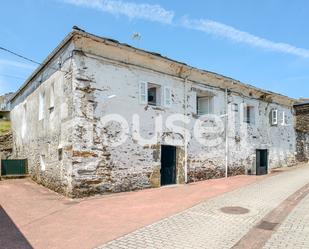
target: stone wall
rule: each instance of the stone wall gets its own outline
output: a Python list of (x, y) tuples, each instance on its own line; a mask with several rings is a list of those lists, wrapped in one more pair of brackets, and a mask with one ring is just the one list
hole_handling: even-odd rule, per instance
[[(73, 113), (72, 90), (72, 79), (71, 64), (70, 55), (70, 49), (68, 48), (64, 51), (59, 53), (57, 57), (52, 60), (51, 64), (47, 67), (30, 82), (28, 88), (24, 89), (16, 98), (12, 104), (11, 119), (14, 142), (13, 147), (13, 157), (18, 159), (27, 158), (29, 173), (32, 179), (41, 184), (51, 189), (69, 196), (71, 192), (72, 166), (72, 146), (73, 124), (72, 117)], [(63, 61), (60, 68), (56, 61)], [(39, 114), (41, 109), (43, 115)], [(59, 67), (59, 70), (54, 69)], [(43, 101), (39, 100), (43, 98)]]
[(298, 104), (300, 105), (295, 105), (296, 123), (297, 143), (296, 145), (297, 149), (297, 153), (296, 157), (298, 161), (302, 162), (306, 162), (309, 161), (309, 104)]
[(10, 159), (12, 157), (13, 143), (13, 137), (11, 132), (7, 132), (9, 133), (1, 134), (0, 137), (0, 159)]

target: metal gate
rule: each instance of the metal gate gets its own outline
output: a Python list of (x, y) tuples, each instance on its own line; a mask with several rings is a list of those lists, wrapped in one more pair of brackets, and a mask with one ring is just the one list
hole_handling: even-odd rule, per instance
[(12, 176), (16, 175), (20, 176), (25, 175), (28, 173), (27, 164), (27, 159), (23, 159), (19, 160), (15, 159), (10, 159), (6, 160), (1, 160), (1, 175), (4, 176)]

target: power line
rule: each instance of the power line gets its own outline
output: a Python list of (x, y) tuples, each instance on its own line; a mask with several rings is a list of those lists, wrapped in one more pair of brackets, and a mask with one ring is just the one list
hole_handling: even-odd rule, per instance
[(0, 76), (14, 78), (18, 79), (25, 80), (26, 77), (22, 78), (24, 77), (18, 76), (7, 74), (0, 74)]
[(10, 50), (2, 47), (0, 47), (0, 50), (2, 50), (12, 54), (23, 59), (39, 65), (40, 65), (42, 64), (38, 62), (28, 58), (24, 56)]
[[(14, 55), (18, 57), (28, 61), (34, 63), (38, 65), (42, 65), (42, 63), (36, 61), (26, 57), (11, 50), (3, 47), (0, 47), (0, 50), (2, 50), (9, 53)], [(61, 70), (59, 67), (58, 69), (51, 66), (47, 66), (46, 64), (46, 67), (48, 67), (57, 71), (62, 71), (60, 72), (68, 73), (68, 71)]]

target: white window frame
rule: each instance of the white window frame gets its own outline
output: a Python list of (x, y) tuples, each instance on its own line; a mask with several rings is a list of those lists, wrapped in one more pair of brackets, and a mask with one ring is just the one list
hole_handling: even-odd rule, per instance
[(237, 112), (239, 112), (239, 107), (238, 103), (233, 103), (232, 106), (232, 111)]
[(55, 104), (55, 90), (54, 83), (51, 83), (50, 92), (50, 103), (49, 107), (50, 109), (54, 108)]
[(22, 138), (24, 138), (26, 134), (27, 128), (27, 103), (24, 103), (22, 107), (22, 118), (21, 133)]
[(43, 119), (44, 119), (45, 113), (45, 92), (41, 92), (39, 95), (39, 121)]
[(271, 112), (271, 125), (274, 126), (278, 125), (278, 110), (276, 109), (272, 109)]
[[(198, 96), (197, 94), (196, 101), (196, 112), (198, 116), (200, 116), (208, 114), (213, 114), (214, 110), (214, 96)], [(204, 99), (204, 100), (206, 99), (208, 103), (208, 108), (205, 112), (201, 112), (199, 107), (200, 107), (199, 101), (200, 99)]]
[(255, 106), (249, 105), (245, 105), (243, 109), (244, 111), (244, 116), (243, 114), (244, 121), (243, 119), (244, 123), (251, 124), (255, 124)]
[(287, 125), (287, 117), (285, 112), (283, 110), (282, 115), (282, 121), (281, 125), (283, 126)]
[(45, 155), (40, 155), (40, 167), (41, 171), (45, 171), (46, 169)]
[[(143, 81), (139, 82), (139, 103), (143, 105), (147, 105), (148, 104), (154, 106), (163, 106), (169, 108), (172, 106), (172, 88), (168, 86), (161, 86), (160, 84), (145, 82), (147, 81)], [(150, 88), (156, 88), (156, 103), (149, 103), (148, 98), (148, 89)]]
[(164, 106), (168, 108), (171, 107), (172, 103), (172, 89), (168, 86), (164, 86), (164, 91), (163, 95), (164, 101)]
[(143, 81), (139, 83), (139, 100), (140, 104), (147, 104), (148, 102), (148, 83)]

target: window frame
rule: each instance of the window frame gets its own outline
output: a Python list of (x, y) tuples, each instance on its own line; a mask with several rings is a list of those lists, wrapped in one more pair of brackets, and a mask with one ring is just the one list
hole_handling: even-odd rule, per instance
[(253, 125), (255, 124), (255, 106), (249, 105), (245, 105), (243, 109), (244, 109), (243, 122), (248, 124)]
[[(171, 87), (167, 85), (163, 85), (155, 83), (145, 81), (141, 81), (140, 83), (139, 81), (139, 103), (143, 105), (171, 108), (173, 100), (172, 97), (172, 89)], [(155, 101), (149, 101), (149, 97), (150, 95), (149, 91), (150, 89), (154, 89), (155, 99)]]
[[(197, 94), (196, 97), (196, 114), (199, 116), (214, 114), (214, 96), (212, 95), (201, 95)], [(204, 100), (202, 99), (207, 99), (207, 111), (206, 111), (202, 113), (199, 111), (201, 111), (199, 107), (201, 106), (200, 101), (200, 100)]]
[(40, 121), (44, 119), (45, 115), (45, 100), (46, 96), (45, 95), (45, 91), (41, 92), (40, 91), (39, 98), (39, 107), (38, 120)]
[(270, 116), (271, 120), (271, 125), (273, 126), (277, 126), (278, 124), (278, 109), (272, 109), (271, 112)]

